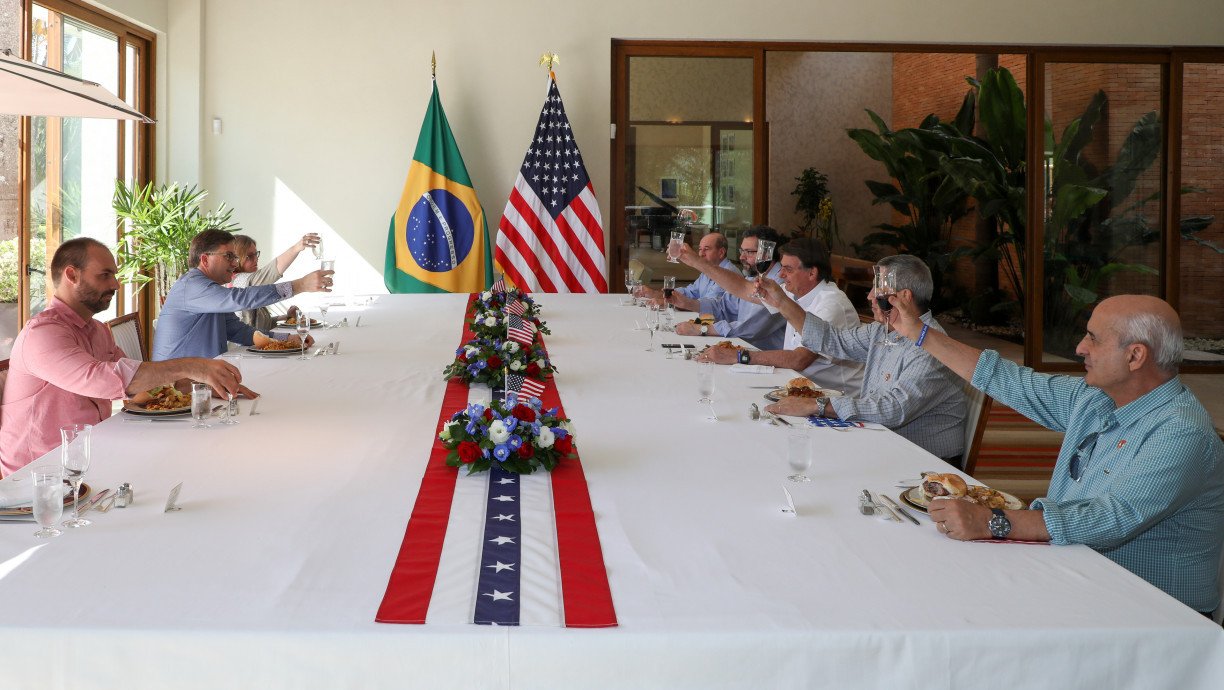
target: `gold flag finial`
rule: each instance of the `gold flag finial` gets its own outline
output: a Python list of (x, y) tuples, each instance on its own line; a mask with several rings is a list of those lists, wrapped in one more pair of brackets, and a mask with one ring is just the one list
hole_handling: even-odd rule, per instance
[(436, 81), (436, 51), (431, 51), (431, 75)]
[(557, 54), (550, 52), (546, 52), (540, 57), (539, 64), (542, 66), (547, 66), (547, 68), (551, 73), (555, 64), (559, 64), (559, 57)]

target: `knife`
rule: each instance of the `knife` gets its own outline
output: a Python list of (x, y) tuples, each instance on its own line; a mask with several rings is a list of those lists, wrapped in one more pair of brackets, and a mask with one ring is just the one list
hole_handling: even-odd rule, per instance
[(919, 521), (915, 518), (907, 511), (899, 505), (889, 496), (885, 494), (880, 494), (880, 497), (885, 501), (898, 513), (906, 518), (915, 525), (920, 525)]
[[(900, 518), (889, 507), (882, 504), (877, 501), (872, 496), (872, 500), (875, 506), (892, 521), (901, 522)], [(870, 498), (872, 495), (868, 490), (867, 494)]]
[(78, 517), (85, 514), (110, 494), (112, 490), (108, 488), (103, 490), (96, 494), (86, 502), (84, 506), (79, 508), (77, 513)]

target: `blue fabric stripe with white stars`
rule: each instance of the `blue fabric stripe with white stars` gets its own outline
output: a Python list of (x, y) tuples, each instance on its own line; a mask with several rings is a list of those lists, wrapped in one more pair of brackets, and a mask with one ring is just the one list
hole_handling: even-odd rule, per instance
[(520, 573), (522, 533), (520, 504), (521, 500), (519, 478), (494, 464), (490, 469), (483, 544), (473, 622), (477, 624), (496, 625), (520, 625)]

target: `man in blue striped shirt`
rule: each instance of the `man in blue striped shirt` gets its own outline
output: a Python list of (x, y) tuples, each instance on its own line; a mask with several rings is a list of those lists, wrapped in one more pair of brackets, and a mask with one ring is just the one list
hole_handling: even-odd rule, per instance
[(1224, 449), (1207, 412), (1177, 376), (1182, 354), (1182, 331), (1177, 313), (1166, 303), (1156, 297), (1125, 295), (1108, 298), (1096, 306), (1076, 353), (1084, 359), (1085, 377), (1040, 374), (1000, 358), (998, 352), (977, 350), (923, 326), (911, 296), (904, 291), (891, 300), (902, 314), (896, 328), (979, 389), (1048, 428), (1066, 432), (1047, 496), (1034, 501), (1030, 510), (993, 510), (964, 501), (934, 500), (929, 513), (939, 529), (954, 539), (1003, 538), (1086, 544), (1196, 610), (1208, 615), (1219, 606), (1219, 565), (1224, 536)]

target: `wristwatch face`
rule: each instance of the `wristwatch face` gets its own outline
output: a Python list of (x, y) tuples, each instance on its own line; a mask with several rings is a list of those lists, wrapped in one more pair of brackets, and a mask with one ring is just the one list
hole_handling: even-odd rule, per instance
[(707, 335), (708, 333), (708, 326), (703, 324), (700, 329), (701, 336), (702, 335)]
[(992, 509), (994, 514), (989, 521), (988, 526), (992, 537), (999, 539), (1005, 538), (1009, 535), (1012, 528), (1010, 521), (1002, 510), (998, 509)]

